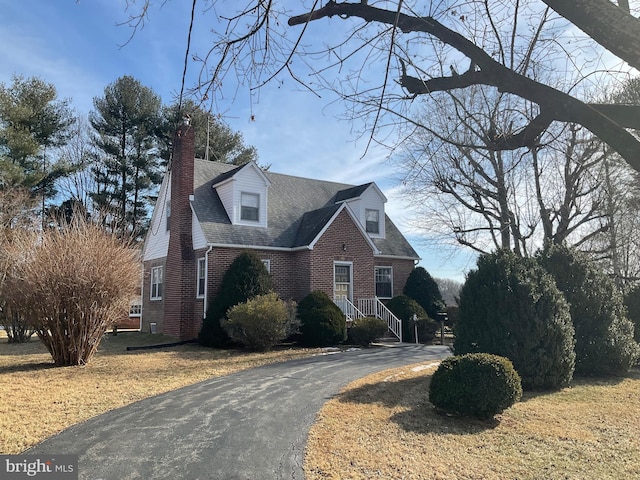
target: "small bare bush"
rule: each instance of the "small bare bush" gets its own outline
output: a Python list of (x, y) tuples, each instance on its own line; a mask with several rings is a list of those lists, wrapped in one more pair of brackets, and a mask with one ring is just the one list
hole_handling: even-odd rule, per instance
[(26, 230), (32, 230), (36, 227), (37, 219), (34, 211), (35, 201), (28, 191), (20, 188), (5, 188), (0, 191), (0, 323), (6, 332), (9, 343), (23, 343), (29, 341), (35, 331), (33, 327), (22, 314), (9, 308), (5, 300), (4, 290), (5, 280), (9, 271), (13, 266), (13, 259), (9, 252), (15, 235)]
[(139, 266), (136, 260), (136, 252), (115, 236), (107, 234), (99, 226), (77, 219), (73, 224), (41, 232), (25, 232), (19, 236), (15, 236), (11, 245), (12, 268), (9, 269), (5, 283), (5, 300), (12, 311), (21, 312), (36, 329), (36, 333), (49, 350), (57, 366), (79, 365), (87, 363), (95, 352), (105, 331), (128, 312), (130, 300), (139, 281)]

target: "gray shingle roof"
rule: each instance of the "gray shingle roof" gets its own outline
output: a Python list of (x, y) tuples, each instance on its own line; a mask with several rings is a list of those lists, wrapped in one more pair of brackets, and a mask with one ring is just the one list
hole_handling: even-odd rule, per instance
[[(250, 226), (232, 225), (219, 197), (212, 185), (230, 177), (239, 167), (222, 163), (195, 159), (194, 166), (194, 196), (193, 207), (208, 244), (244, 245), (257, 247), (286, 248), (303, 247), (310, 244), (339, 208), (341, 204), (336, 204), (337, 199), (355, 198), (371, 184), (357, 186), (279, 174), (266, 171), (265, 174), (271, 184), (268, 191), (268, 228), (259, 228)], [(386, 219), (386, 238), (372, 240), (383, 255), (419, 258), (415, 251), (387, 216)]]
[(335, 201), (338, 202), (344, 201), (350, 199), (359, 197), (372, 183), (369, 183), (358, 186), (356, 186), (339, 191), (336, 195)]

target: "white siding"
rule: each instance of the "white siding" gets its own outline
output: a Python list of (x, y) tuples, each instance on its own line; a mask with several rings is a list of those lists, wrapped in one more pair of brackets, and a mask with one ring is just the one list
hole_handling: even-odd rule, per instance
[(231, 220), (232, 223), (234, 223), (234, 187), (235, 183), (234, 179), (230, 179), (230, 180), (215, 188), (225, 209), (227, 214)]
[[(250, 162), (236, 173), (232, 178), (215, 187), (215, 188), (233, 225), (242, 225), (262, 227), (267, 227), (268, 221), (267, 215), (268, 189), (269, 183), (265, 176), (260, 169), (254, 162)], [(259, 207), (259, 222), (241, 220), (241, 196), (243, 192), (258, 195), (260, 200)]]
[(379, 238), (385, 238), (385, 215), (384, 204), (386, 200), (376, 187), (371, 186), (360, 196), (361, 202), (360, 200), (359, 210), (357, 214), (363, 226), (366, 226), (366, 209), (379, 210), (379, 234), (368, 234), (372, 237)]
[(166, 206), (170, 199), (170, 173), (166, 173), (161, 185), (157, 201), (153, 211), (149, 229), (145, 241), (143, 253), (143, 261), (151, 260), (166, 257), (168, 251), (169, 237), (169, 231), (167, 231), (167, 215)]
[(196, 250), (207, 247), (207, 241), (198, 219), (192, 207), (192, 241), (194, 250)]

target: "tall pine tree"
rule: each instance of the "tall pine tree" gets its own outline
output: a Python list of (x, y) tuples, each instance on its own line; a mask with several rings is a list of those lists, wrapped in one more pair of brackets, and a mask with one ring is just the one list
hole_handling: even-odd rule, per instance
[(192, 100), (186, 100), (180, 109), (176, 103), (163, 109), (164, 123), (162, 128), (164, 140), (163, 157), (168, 159), (176, 127), (182, 120), (183, 115), (187, 114), (190, 118), (190, 124), (195, 128), (195, 154), (197, 158), (237, 165), (243, 165), (252, 160), (257, 162), (258, 155), (255, 147), (245, 145), (241, 132), (235, 132), (218, 117), (196, 105)]
[(102, 157), (93, 169), (98, 188), (92, 195), (95, 206), (100, 209), (120, 232), (140, 236), (147, 228), (149, 212), (149, 200), (148, 195), (161, 180), (161, 159), (159, 153), (158, 129), (161, 122), (161, 98), (150, 89), (131, 76), (123, 76), (105, 88), (104, 96), (94, 98), (94, 109), (88, 117), (95, 132), (95, 141), (102, 153)]
[(0, 188), (22, 187), (28, 189), (32, 195), (46, 197), (54, 194), (54, 184), (56, 179), (69, 173), (69, 169), (57, 156), (55, 150), (66, 143), (71, 133), (71, 127), (75, 121), (68, 100), (59, 100), (54, 86), (37, 77), (26, 78), (17, 75), (12, 78), (11, 86), (0, 84)]

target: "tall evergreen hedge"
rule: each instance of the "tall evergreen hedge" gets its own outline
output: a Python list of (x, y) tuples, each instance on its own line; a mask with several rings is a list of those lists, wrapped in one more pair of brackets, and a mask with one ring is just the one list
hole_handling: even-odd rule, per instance
[(429, 317), (433, 320), (438, 320), (438, 313), (444, 311), (446, 307), (441, 294), (438, 284), (423, 267), (416, 267), (410, 274), (403, 289), (403, 294), (415, 300), (426, 312)]
[(496, 253), (483, 255), (478, 259), (477, 268), (469, 273), (460, 295), (460, 305), (454, 348), (456, 355), (479, 352), (503, 356), (509, 358), (522, 379), (522, 385), (525, 390), (541, 390), (559, 388), (569, 384), (573, 376), (575, 357), (573, 336), (574, 332), (567, 303), (551, 277), (534, 259), (518, 257), (510, 251), (500, 251)]
[(638, 346), (633, 337), (634, 325), (626, 316), (622, 295), (612, 279), (599, 270), (586, 255), (564, 245), (553, 245), (540, 252), (537, 257), (540, 264), (553, 276), (558, 287), (563, 293), (570, 307), (571, 318), (575, 329), (576, 374), (586, 376), (600, 376), (621, 375), (627, 372), (638, 357)]
[(627, 292), (624, 298), (624, 302), (627, 309), (627, 313), (628, 317), (634, 324), (635, 328), (634, 333), (634, 337), (637, 342), (640, 342), (640, 285), (637, 285), (636, 287)]

